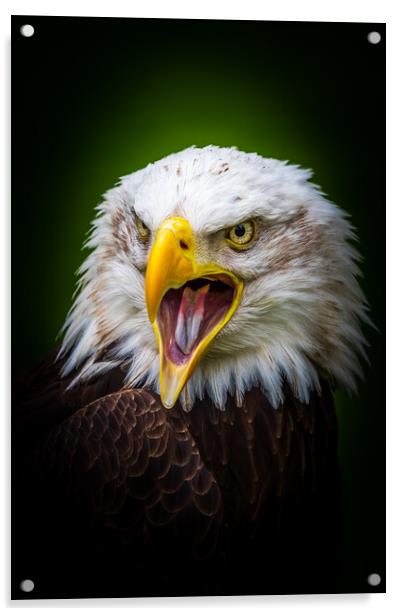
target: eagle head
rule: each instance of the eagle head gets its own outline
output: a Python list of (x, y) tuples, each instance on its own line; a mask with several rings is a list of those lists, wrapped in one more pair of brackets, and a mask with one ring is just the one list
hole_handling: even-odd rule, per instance
[(285, 162), (226, 148), (211, 146), (203, 148), (192, 147), (167, 157), (125, 177), (107, 193), (98, 209), (86, 247), (92, 250), (81, 267), (77, 294), (64, 326), (64, 338), (60, 353), (64, 360), (63, 375), (74, 374), (72, 385), (85, 381), (118, 366), (124, 370), (127, 387), (146, 386), (160, 393), (162, 402), (169, 409), (180, 397), (183, 408), (190, 409), (195, 400), (207, 394), (218, 408), (224, 408), (228, 394), (240, 405), (246, 390), (258, 385), (276, 408), (282, 401), (285, 381), (299, 400), (307, 402), (312, 389), (319, 390), (321, 376), (352, 390), (359, 371), (358, 354), (364, 354), (365, 343), (359, 323), (367, 319), (367, 304), (357, 281), (359, 256), (353, 245), (354, 233), (343, 211), (325, 198), (319, 188), (310, 182), (311, 172)]

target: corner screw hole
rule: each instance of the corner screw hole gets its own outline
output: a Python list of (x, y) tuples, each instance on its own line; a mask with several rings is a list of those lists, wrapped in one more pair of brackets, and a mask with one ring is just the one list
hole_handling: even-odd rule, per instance
[(34, 588), (34, 583), (33, 581), (29, 579), (26, 579), (21, 582), (20, 587), (23, 592), (32, 592), (32, 591)]
[(368, 576), (367, 581), (370, 586), (378, 586), (381, 582), (381, 577), (380, 575), (376, 573), (373, 573)]
[(25, 37), (32, 37), (35, 31), (33, 26), (29, 24), (24, 24), (26, 25), (21, 26), (20, 31), (21, 35)]
[(367, 36), (368, 42), (375, 45), (381, 42), (381, 35), (380, 33), (376, 31), (371, 31)]

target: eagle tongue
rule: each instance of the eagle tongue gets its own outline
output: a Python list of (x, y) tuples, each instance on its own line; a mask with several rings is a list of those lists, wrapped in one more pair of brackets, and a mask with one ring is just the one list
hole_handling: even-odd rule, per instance
[(183, 354), (187, 355), (191, 353), (197, 339), (204, 316), (205, 310), (205, 299), (210, 287), (210, 283), (203, 287), (194, 291), (189, 287), (185, 287), (182, 296), (177, 318), (177, 322), (175, 332), (175, 339), (177, 345)]

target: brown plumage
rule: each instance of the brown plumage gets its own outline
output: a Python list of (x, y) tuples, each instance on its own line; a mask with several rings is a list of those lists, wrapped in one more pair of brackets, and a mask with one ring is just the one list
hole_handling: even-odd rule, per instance
[(284, 404), (275, 410), (257, 387), (248, 392), (239, 408), (231, 398), (222, 412), (207, 399), (199, 402), (187, 413), (178, 404), (170, 411), (164, 408), (156, 394), (142, 389), (124, 389), (122, 372), (117, 370), (86, 385), (67, 390), (70, 379), (59, 379), (59, 366), (52, 355), (23, 385), (17, 386), (13, 432), (14, 490), (14, 596), (22, 596), (16, 584), (27, 576), (35, 580), (35, 596), (97, 596), (288, 593), (293, 592), (336, 592), (338, 585), (340, 511), (335, 419), (331, 390), (323, 381), (321, 395), (312, 394), (309, 405), (297, 401), (287, 386)]

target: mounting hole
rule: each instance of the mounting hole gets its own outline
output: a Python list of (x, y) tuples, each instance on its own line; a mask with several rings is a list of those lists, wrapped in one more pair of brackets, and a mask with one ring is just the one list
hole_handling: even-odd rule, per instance
[(20, 587), (23, 592), (32, 592), (32, 591), (34, 588), (34, 583), (33, 581), (29, 579), (26, 579), (21, 582)]
[(378, 586), (381, 582), (381, 577), (380, 575), (376, 573), (373, 573), (368, 576), (367, 581), (370, 586)]
[(372, 44), (376, 45), (376, 44), (380, 43), (381, 39), (381, 35), (380, 33), (376, 31), (371, 31), (367, 36), (368, 41)]
[(24, 24), (26, 25), (21, 26), (20, 31), (21, 35), (25, 37), (32, 37), (34, 33), (34, 28), (33, 26), (29, 24)]

